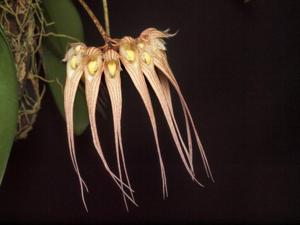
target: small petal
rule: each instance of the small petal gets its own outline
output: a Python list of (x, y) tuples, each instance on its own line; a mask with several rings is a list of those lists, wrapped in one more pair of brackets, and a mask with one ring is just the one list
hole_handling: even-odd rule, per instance
[(140, 38), (147, 40), (157, 39), (168, 38), (173, 36), (177, 34), (169, 34), (168, 31), (169, 31), (168, 29), (165, 31), (160, 31), (155, 28), (147, 28), (147, 29), (143, 31), (140, 35)]

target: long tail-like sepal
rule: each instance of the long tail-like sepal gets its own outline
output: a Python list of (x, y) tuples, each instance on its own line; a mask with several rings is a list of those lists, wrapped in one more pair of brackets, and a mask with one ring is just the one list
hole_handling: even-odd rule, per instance
[(80, 185), (81, 191), (82, 200), (87, 211), (87, 206), (85, 201), (83, 187), (87, 188), (80, 174), (77, 161), (75, 152), (74, 137), (73, 113), (74, 102), (79, 83), (83, 73), (83, 68), (81, 62), (82, 54), (85, 50), (85, 46), (82, 44), (77, 44), (72, 46), (70, 50), (68, 51), (64, 60), (67, 61), (67, 74), (65, 83), (64, 94), (64, 106), (66, 119), (68, 139), (70, 153), (73, 165), (76, 172), (78, 176)]
[[(124, 170), (125, 175), (127, 183), (131, 190), (131, 186), (127, 172), (124, 155), (121, 134), (121, 125), (122, 103), (121, 83), (120, 70), (121, 70), (119, 57), (118, 53), (113, 50), (109, 50), (104, 53), (104, 72), (106, 84), (108, 91), (110, 97), (113, 115), (113, 119), (115, 139), (115, 144), (117, 159), (119, 174), (120, 178), (122, 182), (122, 170)], [(128, 210), (127, 202), (123, 190), (123, 196), (124, 200), (127, 210)], [(133, 191), (130, 191), (131, 197), (134, 201)], [(123, 189), (123, 181), (121, 184), (122, 191)]]
[(167, 184), (165, 170), (161, 154), (158, 137), (156, 121), (153, 109), (151, 100), (146, 82), (142, 72), (140, 64), (139, 54), (134, 38), (126, 37), (121, 40), (120, 51), (121, 56), (121, 60), (131, 79), (133, 83), (140, 95), (143, 101), (149, 116), (156, 144), (157, 151), (160, 165), (162, 181), (163, 197), (167, 197), (168, 193), (167, 188)]

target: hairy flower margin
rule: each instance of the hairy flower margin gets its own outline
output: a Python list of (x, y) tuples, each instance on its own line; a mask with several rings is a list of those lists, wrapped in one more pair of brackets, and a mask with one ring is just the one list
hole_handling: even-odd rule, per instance
[[(165, 170), (159, 144), (156, 121), (146, 81), (147, 80), (155, 93), (161, 106), (179, 154), (184, 165), (187, 171), (193, 180), (201, 186), (203, 186), (195, 177), (193, 162), (193, 156), (192, 135), (194, 134), (195, 139), (203, 161), (207, 176), (213, 180), (210, 168), (202, 145), (194, 124), (190, 111), (167, 61), (165, 42), (163, 39), (173, 36), (166, 31), (162, 32), (154, 28), (148, 28), (141, 33), (137, 39), (127, 36), (121, 39), (114, 39), (109, 43), (101, 47), (88, 47), (82, 43), (73, 43), (67, 52), (64, 61), (67, 62), (67, 74), (64, 92), (64, 103), (66, 118), (68, 140), (70, 153), (74, 168), (78, 176), (81, 189), (81, 193), (84, 204), (87, 209), (84, 197), (84, 187), (87, 190), (86, 186), (80, 174), (76, 158), (74, 141), (73, 124), (73, 108), (75, 96), (80, 81), (84, 76), (86, 97), (93, 142), (96, 149), (103, 163), (105, 168), (122, 192), (125, 204), (128, 210), (127, 199), (136, 204), (127, 171), (122, 143), (121, 128), (122, 101), (121, 82), (121, 64), (124, 66), (143, 101), (149, 116), (155, 140), (160, 166), (162, 181), (163, 198), (165, 198), (168, 194)], [(104, 156), (99, 139), (98, 134), (95, 115), (98, 95), (100, 85), (103, 74), (110, 98), (112, 108), (115, 139), (115, 146), (118, 168), (118, 175), (112, 172)], [(187, 138), (187, 145), (183, 139), (175, 118), (171, 99), (170, 84), (175, 89), (181, 103), (185, 119)]]

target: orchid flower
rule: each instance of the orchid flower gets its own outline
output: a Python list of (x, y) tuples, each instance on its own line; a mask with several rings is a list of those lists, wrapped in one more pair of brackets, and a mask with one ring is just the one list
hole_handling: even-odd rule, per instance
[[(168, 196), (167, 182), (165, 170), (159, 142), (156, 120), (148, 88), (146, 81), (148, 81), (156, 96), (162, 109), (175, 144), (180, 157), (186, 170), (191, 178), (199, 185), (203, 186), (197, 179), (195, 175), (193, 163), (193, 137), (196, 141), (196, 145), (200, 152), (206, 173), (209, 178), (214, 180), (201, 142), (188, 106), (183, 96), (180, 88), (168, 63), (166, 52), (165, 39), (174, 36), (166, 31), (160, 31), (154, 28), (149, 28), (145, 30), (136, 38), (126, 36), (120, 39), (113, 39), (108, 36), (100, 25), (96, 23), (99, 30), (105, 40), (105, 45), (98, 47), (88, 47), (83, 43), (77, 43), (71, 44), (70, 48), (67, 52), (64, 61), (67, 61), (67, 73), (64, 92), (65, 109), (68, 139), (70, 153), (74, 168), (79, 180), (82, 198), (85, 206), (84, 191), (85, 184), (80, 174), (76, 158), (75, 149), (73, 127), (73, 107), (75, 96), (80, 82), (84, 77), (86, 97), (93, 142), (99, 156), (106, 170), (121, 190), (126, 207), (128, 210), (127, 199), (136, 205), (126, 165), (124, 151), (122, 141), (121, 120), (122, 112), (122, 90), (121, 79), (127, 74), (121, 73), (122, 67), (126, 70), (135, 87), (142, 99), (148, 114), (153, 132), (159, 162), (162, 181), (162, 190), (164, 198)], [(105, 82), (112, 107), (115, 147), (118, 169), (117, 175), (111, 170), (105, 158), (100, 142), (96, 122), (96, 106), (101, 82)], [(177, 123), (173, 108), (170, 88), (173, 87), (179, 98), (185, 118), (187, 141), (183, 139), (182, 134)]]

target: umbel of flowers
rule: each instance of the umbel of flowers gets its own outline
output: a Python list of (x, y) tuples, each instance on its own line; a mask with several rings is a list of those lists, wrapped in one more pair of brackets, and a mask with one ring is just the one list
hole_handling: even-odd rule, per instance
[[(92, 19), (105, 42), (104, 46), (96, 47), (89, 47), (82, 43), (72, 43), (63, 60), (66, 64), (67, 75), (64, 90), (64, 104), (67, 128), (69, 149), (73, 165), (78, 177), (81, 190), (81, 194), (84, 205), (87, 211), (84, 195), (84, 189), (88, 191), (87, 187), (80, 173), (76, 158), (75, 146), (74, 142), (73, 107), (77, 89), (81, 80), (85, 82), (85, 90), (92, 136), (94, 145), (105, 168), (116, 184), (121, 190), (126, 208), (128, 210), (127, 200), (131, 201), (134, 205), (137, 205), (133, 193), (126, 167), (121, 131), (122, 101), (122, 91), (121, 80), (125, 73), (121, 74), (122, 66), (127, 72), (142, 99), (148, 114), (152, 128), (159, 162), (162, 181), (162, 190), (164, 198), (168, 196), (167, 182), (165, 169), (159, 143), (156, 121), (148, 88), (146, 81), (148, 81), (156, 96), (161, 106), (171, 133), (172, 137), (184, 166), (190, 176), (198, 185), (203, 186), (197, 179), (195, 175), (193, 161), (193, 139), (196, 140), (196, 144), (202, 158), (203, 164), (208, 178), (214, 180), (202, 145), (197, 131), (194, 124), (190, 111), (174, 75), (171, 70), (167, 60), (165, 43), (164, 39), (174, 36), (166, 31), (160, 31), (154, 28), (149, 28), (145, 30), (136, 38), (126, 36), (120, 39), (113, 39), (104, 29), (84, 0), (78, 0)], [(111, 170), (105, 158), (100, 142), (96, 122), (96, 108), (99, 90), (101, 82), (105, 82), (112, 107), (115, 147), (118, 170), (117, 175)], [(173, 87), (179, 98), (182, 108), (185, 120), (187, 143), (183, 139), (182, 135), (176, 120), (173, 109), (170, 87)], [(106, 26), (107, 30), (109, 30), (109, 26)]]
[[(74, 43), (67, 52), (64, 61), (66, 60), (67, 74), (64, 92), (64, 99), (68, 139), (71, 158), (80, 183), (83, 202), (84, 202), (84, 190), (85, 184), (80, 174), (76, 160), (75, 151), (73, 129), (73, 106), (77, 88), (80, 82), (84, 77), (87, 104), (93, 140), (94, 145), (102, 161), (105, 168), (115, 182), (122, 191), (124, 200), (127, 208), (126, 199), (129, 199), (132, 203), (136, 204), (126, 168), (125, 159), (123, 149), (121, 131), (122, 97), (121, 78), (126, 74), (121, 74), (122, 66), (126, 70), (143, 101), (149, 116), (155, 141), (159, 161), (162, 180), (162, 188), (164, 197), (168, 195), (166, 176), (163, 160), (161, 155), (155, 117), (146, 81), (148, 81), (158, 99), (161, 106), (179, 154), (184, 165), (188, 173), (194, 181), (201, 185), (198, 181), (195, 176), (193, 164), (193, 155), (192, 136), (194, 136), (203, 161), (207, 176), (213, 179), (211, 173), (208, 162), (193, 121), (190, 111), (167, 61), (165, 42), (163, 39), (170, 37), (171, 35), (153, 28), (148, 28), (142, 32), (138, 38), (133, 38), (127, 36), (121, 39), (110, 39), (104, 46), (98, 47), (88, 47), (83, 43)], [(104, 156), (99, 139), (96, 124), (96, 107), (100, 83), (105, 81), (107, 87), (112, 109), (115, 140), (115, 146), (118, 168), (118, 175), (112, 172)], [(187, 138), (187, 145), (183, 139), (174, 114), (171, 97), (170, 84), (175, 89), (181, 103), (185, 119)]]

